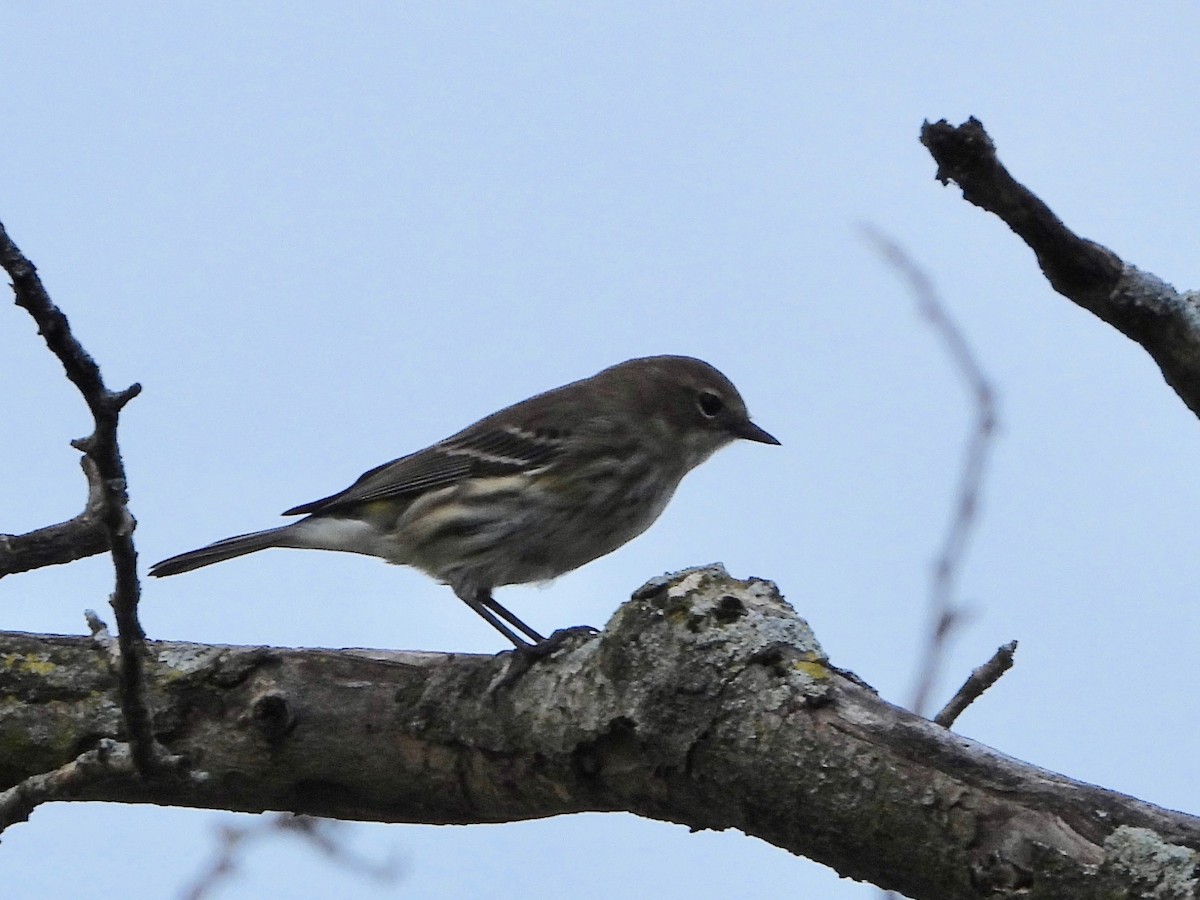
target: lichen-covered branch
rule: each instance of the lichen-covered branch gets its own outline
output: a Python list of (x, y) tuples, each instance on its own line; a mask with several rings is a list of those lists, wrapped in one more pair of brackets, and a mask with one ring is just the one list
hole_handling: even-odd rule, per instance
[(1015, 179), (999, 161), (995, 146), (979, 121), (973, 118), (958, 127), (944, 121), (923, 124), (921, 140), (939, 166), (936, 177), (944, 184), (953, 181), (962, 189), (964, 199), (1000, 217), (1034, 251), (1041, 269), (1054, 289), (1142, 345), (1157, 363), (1167, 381), (1194, 414), (1200, 416), (1200, 296), (1195, 292), (1180, 292), (1158, 278), (1122, 261), (1114, 252), (1071, 231), (1040, 198)]
[[(599, 636), (572, 636), (560, 651), (514, 675), (517, 657), (346, 650), (298, 650), (150, 642), (155, 738), (206, 775), (201, 780), (100, 780), (80, 787), (79, 799), (156, 803), (250, 811), (283, 810), (348, 819), (431, 823), (500, 822), (592, 810), (621, 810), (704, 829), (736, 829), (914, 898), (1142, 896), (1118, 891), (1149, 877), (1158, 886), (1196, 864), (1200, 821), (1020, 763), (891, 705), (829, 664), (809, 629), (767, 581), (732, 579), (717, 567), (658, 580), (634, 596)], [(91, 639), (5, 634), (0, 646), (0, 790), (70, 761), (121, 730), (112, 674)]]

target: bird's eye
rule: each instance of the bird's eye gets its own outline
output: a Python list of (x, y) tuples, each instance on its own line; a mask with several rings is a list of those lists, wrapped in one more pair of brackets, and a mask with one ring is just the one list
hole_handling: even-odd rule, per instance
[(708, 391), (700, 393), (698, 397), (698, 405), (701, 412), (706, 418), (712, 418), (719, 414), (724, 407), (724, 403), (722, 399), (718, 394)]

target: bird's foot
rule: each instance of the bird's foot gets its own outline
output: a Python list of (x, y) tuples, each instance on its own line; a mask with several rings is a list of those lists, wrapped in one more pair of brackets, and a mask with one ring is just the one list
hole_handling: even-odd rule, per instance
[(526, 644), (514, 647), (513, 651), (506, 651), (504, 655), (508, 656), (508, 666), (504, 675), (489, 688), (488, 694), (493, 695), (500, 690), (511, 686), (530, 670), (535, 664), (551, 656), (576, 637), (590, 637), (598, 634), (599, 630), (591, 626), (583, 625), (560, 629), (536, 644)]
[(599, 633), (599, 629), (586, 625), (579, 625), (556, 630), (550, 636), (535, 644), (528, 644), (515, 648), (515, 653), (525, 656), (532, 660), (541, 659), (552, 655), (559, 650), (573, 638), (579, 636), (590, 637)]

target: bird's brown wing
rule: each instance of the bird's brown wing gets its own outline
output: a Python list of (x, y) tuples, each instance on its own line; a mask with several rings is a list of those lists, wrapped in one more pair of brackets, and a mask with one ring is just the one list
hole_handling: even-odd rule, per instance
[(328, 511), (370, 501), (416, 495), (450, 485), (468, 478), (517, 474), (538, 469), (552, 462), (561, 452), (567, 436), (562, 430), (542, 427), (527, 429), (493, 422), (488, 419), (428, 448), (382, 465), (365, 473), (350, 487), (334, 495), (288, 509), (283, 515), (297, 515)]

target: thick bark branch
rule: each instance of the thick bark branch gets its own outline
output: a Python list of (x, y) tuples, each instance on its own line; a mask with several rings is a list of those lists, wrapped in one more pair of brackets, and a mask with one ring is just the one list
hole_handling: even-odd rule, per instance
[(997, 215), (1031, 247), (1052, 288), (1142, 345), (1158, 364), (1166, 380), (1194, 414), (1200, 416), (1200, 299), (1195, 292), (1180, 292), (1154, 276), (1124, 262), (1111, 250), (1071, 232), (1043, 201), (1016, 180), (999, 161), (994, 145), (979, 120), (972, 118), (959, 127), (943, 121), (922, 126), (921, 140), (938, 164), (937, 178), (944, 184), (952, 180), (962, 189), (965, 200)]
[[(151, 642), (148, 670), (156, 739), (193, 766), (192, 780), (148, 780), (115, 769), (73, 787), (78, 799), (153, 803), (252, 811), (274, 809), (361, 820), (436, 823), (500, 822), (591, 810), (624, 810), (701, 829), (735, 828), (913, 898), (1142, 896), (1139, 886), (1177, 885), (1155, 896), (1192, 897), (1200, 821), (1018, 762), (891, 705), (829, 665), (812, 634), (767, 581), (734, 581), (717, 567), (655, 581), (622, 608), (599, 637), (574, 636), (555, 656), (524, 667), (513, 652), (494, 657), (355, 650), (301, 650)], [(109, 738), (124, 739), (114, 680), (102, 649), (88, 639), (7, 633), (0, 643), (0, 790), (65, 765)]]

